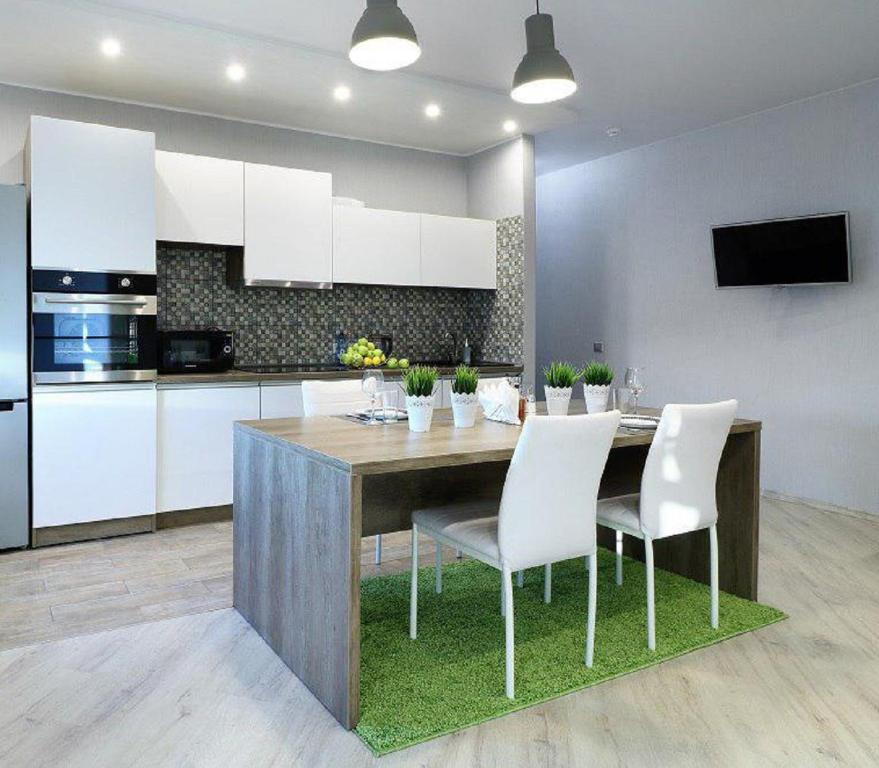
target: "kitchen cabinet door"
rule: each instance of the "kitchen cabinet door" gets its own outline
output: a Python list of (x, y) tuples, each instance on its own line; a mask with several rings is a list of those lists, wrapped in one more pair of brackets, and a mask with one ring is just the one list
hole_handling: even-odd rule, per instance
[(302, 387), (301, 383), (285, 384), (267, 384), (263, 383), (260, 388), (261, 404), (261, 419), (268, 419), (298, 417), (304, 416), (302, 396)]
[(302, 283), (307, 285), (332, 284), (333, 221), (332, 174), (264, 165), (245, 163), (245, 242), (243, 268), (244, 283), (254, 285), (282, 285)]
[(158, 393), (158, 511), (163, 512), (232, 504), (233, 483), (233, 423), (240, 420), (255, 420), (260, 418), (260, 391), (258, 385), (232, 386), (212, 386), (161, 388)]
[(496, 289), (496, 225), (493, 221), (421, 214), (421, 283), (425, 286)]
[(421, 214), (334, 205), (333, 282), (364, 284), (405, 285), (420, 285), (421, 278), (420, 251)]
[(155, 174), (155, 137), (152, 133), (43, 117), (32, 116), (27, 151), (27, 172), (31, 203), (31, 250), (33, 267), (89, 271), (124, 271), (154, 273), (156, 269)]
[(154, 385), (141, 385), (133, 384), (39, 387), (34, 389), (32, 402), (33, 436), (33, 525), (37, 528), (156, 514), (156, 391)]
[(244, 162), (170, 152), (157, 151), (155, 155), (156, 177), (156, 240), (167, 241), (242, 246), (244, 242)]

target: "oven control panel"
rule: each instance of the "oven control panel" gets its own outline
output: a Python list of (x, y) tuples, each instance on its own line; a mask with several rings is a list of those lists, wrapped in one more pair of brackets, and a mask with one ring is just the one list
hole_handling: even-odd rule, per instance
[(156, 296), (156, 275), (148, 274), (105, 272), (87, 272), (60, 270), (34, 270), (32, 276), (32, 289), (34, 293), (61, 293), (135, 295), (148, 296)]

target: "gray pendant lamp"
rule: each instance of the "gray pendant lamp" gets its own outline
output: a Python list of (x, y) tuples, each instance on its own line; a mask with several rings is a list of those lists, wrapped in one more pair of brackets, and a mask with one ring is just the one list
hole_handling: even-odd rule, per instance
[(389, 71), (405, 67), (416, 61), (422, 54), (413, 25), (397, 5), (397, 0), (367, 0), (367, 6), (356, 26), (352, 36), (349, 58), (356, 65), (366, 69), (381, 71)]
[(512, 98), (520, 103), (535, 104), (552, 102), (566, 98), (578, 90), (571, 67), (555, 46), (552, 15), (540, 13), (538, 0), (537, 5), (537, 12), (526, 19), (525, 24), (527, 50), (515, 73), (511, 93)]

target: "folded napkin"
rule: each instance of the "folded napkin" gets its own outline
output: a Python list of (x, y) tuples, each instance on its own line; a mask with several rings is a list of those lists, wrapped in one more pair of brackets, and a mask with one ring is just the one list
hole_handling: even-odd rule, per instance
[(485, 383), (479, 390), (479, 402), (483, 409), (486, 419), (517, 425), (521, 423), (518, 416), (519, 406), (519, 391), (509, 383), (505, 378), (496, 383)]

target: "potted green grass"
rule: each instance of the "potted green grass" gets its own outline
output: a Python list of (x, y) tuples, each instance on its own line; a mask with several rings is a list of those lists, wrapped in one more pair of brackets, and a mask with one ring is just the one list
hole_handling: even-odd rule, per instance
[(434, 407), (434, 391), (437, 379), (437, 368), (422, 366), (416, 366), (403, 373), (403, 384), (406, 394), (406, 405), (409, 429), (414, 432), (426, 432), (430, 430)]
[(456, 368), (454, 379), (452, 381), (452, 388), (451, 401), (455, 428), (469, 428), (474, 426), (478, 405), (478, 397), (477, 393), (479, 377), (478, 369), (465, 365), (461, 365)]
[(591, 361), (585, 367), (582, 374), (585, 404), (587, 413), (598, 413), (606, 411), (611, 384), (615, 375), (613, 369), (605, 363), (595, 361)]
[(547, 406), (548, 415), (567, 415), (574, 384), (580, 379), (581, 375), (571, 364), (564, 362), (557, 362), (553, 361), (548, 368), (544, 368), (545, 384), (544, 388)]

